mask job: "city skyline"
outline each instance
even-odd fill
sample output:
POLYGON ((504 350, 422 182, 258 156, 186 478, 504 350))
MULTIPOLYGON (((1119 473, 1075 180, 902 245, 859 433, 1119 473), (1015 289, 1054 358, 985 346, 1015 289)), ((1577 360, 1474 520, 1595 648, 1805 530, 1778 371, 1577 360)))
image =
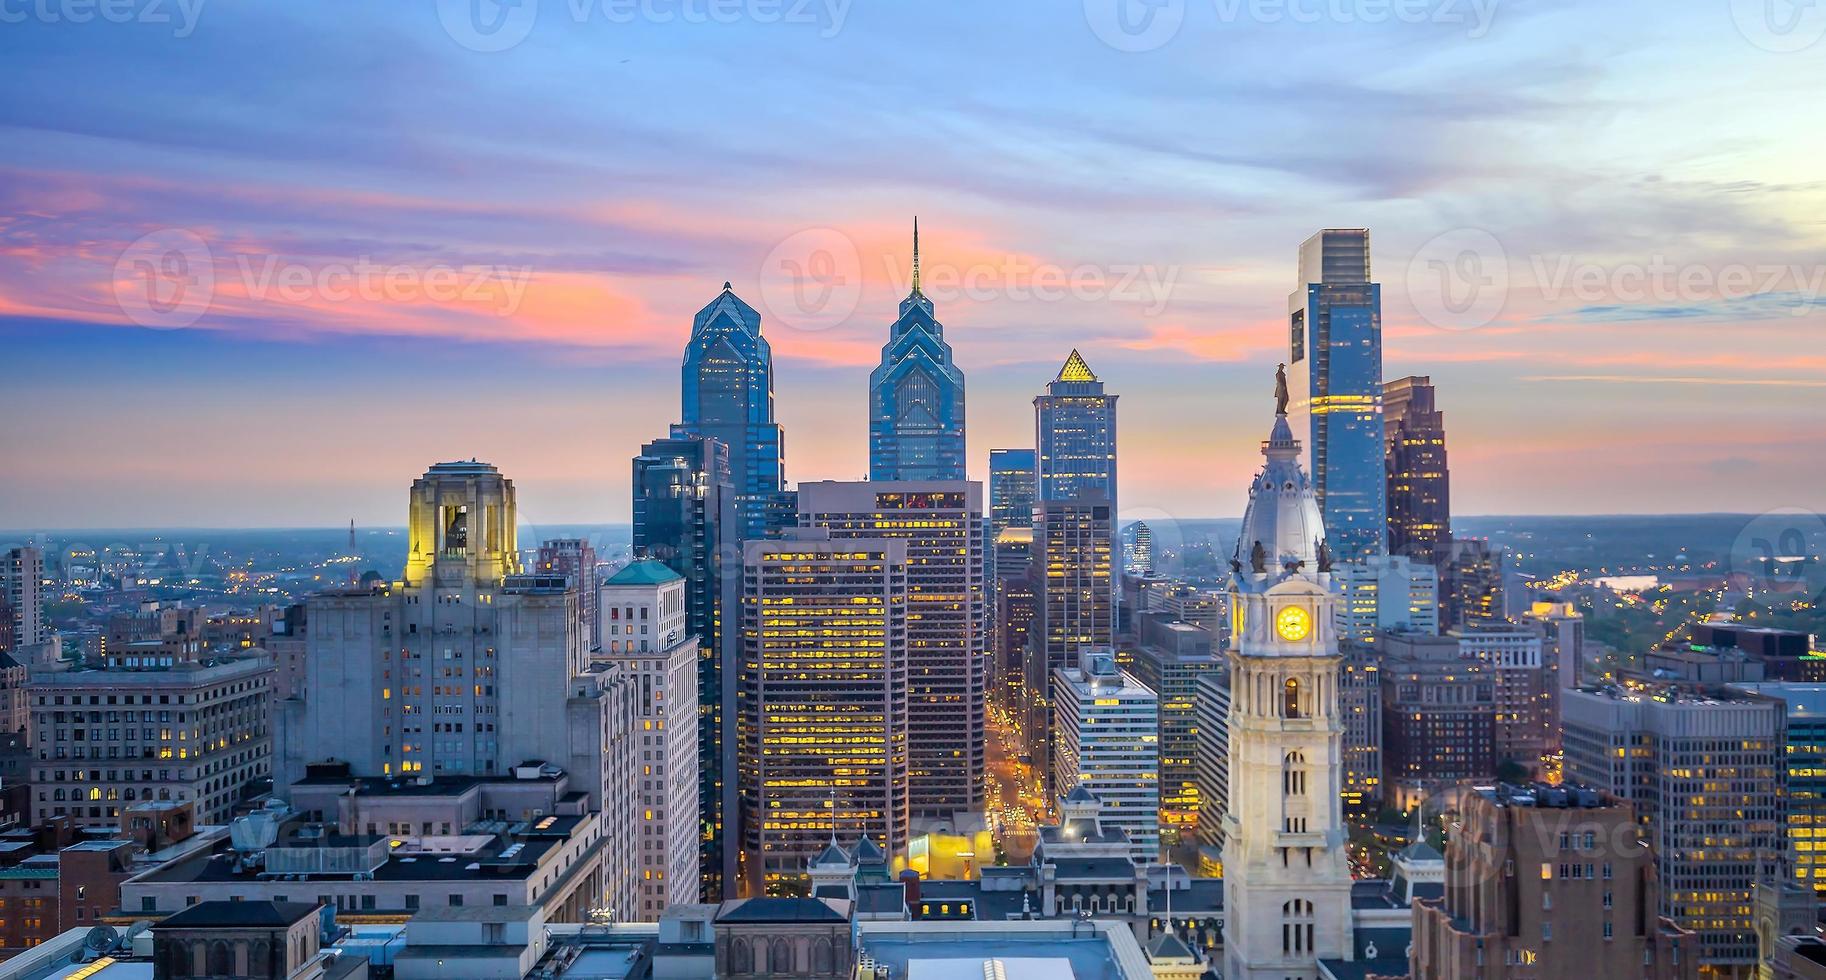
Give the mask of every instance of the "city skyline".
POLYGON ((1430 374, 1453 415, 1455 498, 1463 514, 1684 513, 1826 507, 1810 460, 1819 458, 1819 233, 1804 218, 1821 198, 1810 177, 1821 137, 1770 115, 1822 77, 1820 59, 1780 51, 1721 4, 1694 9, 1502 7, 1488 25, 1217 23, 1195 4, 1177 33, 1149 51, 1119 51, 1076 11, 975 10, 966 32, 952 13, 857 8, 840 25, 571 23, 552 11, 510 51, 474 52, 440 29, 432 8, 377 12, 359 37, 329 28, 327 12, 208 9, 182 38, 172 26, 22 22, 0 38, 20 85, 44 96, 0 109, 8 220, 0 237, 0 331, 14 368, 0 411, 34 420, 34 438, 8 426, 0 527, 324 525, 387 520, 396 483, 410 474, 374 415, 422 432, 440 428, 438 408, 409 394, 420 378, 492 391, 489 416, 429 437, 422 458, 485 458, 520 476, 539 521, 626 521, 626 457, 672 422, 670 380, 691 319, 725 279, 760 311, 778 360, 775 386, 792 479, 853 479, 867 471, 866 374, 909 276, 909 217, 926 225, 925 282, 971 384, 969 477, 983 479, 987 448, 1024 446, 1022 404, 1074 346, 1124 393, 1124 507, 1192 518, 1240 515, 1250 434, 1231 422, 1280 352, 1291 248, 1322 226, 1372 227, 1384 292, 1385 377, 1430 374), (135 241, 170 230, 199 237, 217 283, 202 318, 179 330, 139 327, 117 297, 116 267, 135 241), (406 270, 426 290, 435 270, 494 269, 475 302, 334 300, 315 285, 288 299, 287 274, 354 272, 363 264, 406 270), (799 311, 782 269, 846 243, 857 259, 834 308, 799 311), (1425 291, 1434 260, 1490 256, 1501 250, 1499 309, 1425 291), (909 41, 931 51, 948 83, 931 91, 863 69, 909 41), (310 72, 314 85, 216 84, 258 49, 267 68, 310 72), (898 112, 824 111, 802 95, 862 76, 861 103, 898 112), (653 92, 715 90, 691 118, 675 118, 653 92), (947 136, 917 168, 882 151, 947 136), (70 64, 96 66, 97 86, 56 85, 70 64), (1472 66, 1501 99, 1457 95, 1472 66), (1297 51, 1308 70, 1295 80, 1270 72, 1297 51), (156 80, 166 99, 111 102, 156 80), (997 87, 984 63, 1032 82, 997 87), (1537 139, 1571 126, 1586 140, 1537 139), (1220 126, 1176 126, 1190 112, 1220 126))

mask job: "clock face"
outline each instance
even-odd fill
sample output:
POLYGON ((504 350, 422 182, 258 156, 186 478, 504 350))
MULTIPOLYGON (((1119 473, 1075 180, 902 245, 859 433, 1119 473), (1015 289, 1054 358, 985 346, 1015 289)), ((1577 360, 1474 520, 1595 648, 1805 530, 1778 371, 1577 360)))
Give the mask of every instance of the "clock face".
POLYGON ((1277 613, 1275 620, 1276 630, 1281 639, 1292 642, 1304 640, 1310 635, 1312 625, 1311 614, 1303 607, 1290 606, 1282 609, 1277 613))

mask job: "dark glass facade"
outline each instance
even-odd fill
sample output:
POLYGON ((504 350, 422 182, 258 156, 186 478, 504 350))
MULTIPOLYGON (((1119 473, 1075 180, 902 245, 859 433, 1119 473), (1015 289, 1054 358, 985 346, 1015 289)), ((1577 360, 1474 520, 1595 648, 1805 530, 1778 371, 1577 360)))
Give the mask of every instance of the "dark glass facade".
POLYGON ((1384 384, 1383 396, 1389 551, 1439 567, 1447 561, 1451 543, 1449 476, 1443 413, 1437 409, 1434 385, 1425 376, 1404 378, 1384 384))
POLYGON ((902 301, 879 364, 870 375, 870 479, 877 481, 922 480, 960 480, 966 477, 965 434, 965 380, 944 337, 942 324, 935 319, 932 302, 919 289, 917 274, 917 230, 913 291, 902 301))
POLYGON ((763 536, 768 496, 780 490, 783 482, 783 433, 774 419, 771 349, 761 332, 760 314, 733 293, 727 282, 722 293, 694 316, 693 330, 684 355, 681 377, 681 423, 674 427, 673 436, 703 435, 713 437, 726 444, 744 539, 763 536))
POLYGON ((992 534, 998 536, 1009 527, 1032 527, 1032 508, 1035 497, 1035 451, 1030 449, 991 450, 989 457, 989 481, 988 485, 992 534))

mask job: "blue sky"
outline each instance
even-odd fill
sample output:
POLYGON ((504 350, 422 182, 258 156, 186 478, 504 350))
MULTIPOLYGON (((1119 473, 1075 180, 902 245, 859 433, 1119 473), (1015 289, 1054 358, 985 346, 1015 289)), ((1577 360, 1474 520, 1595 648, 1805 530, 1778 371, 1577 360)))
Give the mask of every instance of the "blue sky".
POLYGON ((1735 0, 1645 3, 1161 0, 1151 30, 1111 35, 1119 0, 1004 4, 525 0, 500 10, 518 44, 478 52, 455 0, 292 5, 136 0, 82 23, 77 0, 0 0, 0 53, 12 84, 0 107, 0 413, 0 526, 397 523, 410 479, 439 458, 481 456, 508 471, 534 521, 625 521, 628 456, 676 417, 678 355, 693 313, 728 280, 765 315, 792 479, 853 478, 865 469, 864 384, 906 284, 911 216, 919 214, 928 285, 970 383, 970 452, 979 477, 990 448, 1031 444, 1031 398, 1074 346, 1122 397, 1123 499, 1137 515, 1235 516, 1260 437, 1299 243, 1321 226, 1370 226, 1385 299, 1386 375, 1431 374, 1450 425, 1456 511, 1463 513, 1687 512, 1826 507, 1823 131, 1810 105, 1826 81, 1826 10, 1735 0), (141 272, 173 249, 211 280, 205 301, 149 315, 141 272), (841 286, 808 307, 799 277, 828 273, 841 286))

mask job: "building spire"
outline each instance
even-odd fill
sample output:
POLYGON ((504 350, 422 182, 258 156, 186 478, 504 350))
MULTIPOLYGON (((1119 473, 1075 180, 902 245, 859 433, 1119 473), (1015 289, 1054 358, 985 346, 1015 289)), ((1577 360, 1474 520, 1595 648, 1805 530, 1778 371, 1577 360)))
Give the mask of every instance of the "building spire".
POLYGON ((913 252, 911 276, 911 292, 918 295, 921 291, 920 276, 919 237, 917 216, 913 218, 913 252))

